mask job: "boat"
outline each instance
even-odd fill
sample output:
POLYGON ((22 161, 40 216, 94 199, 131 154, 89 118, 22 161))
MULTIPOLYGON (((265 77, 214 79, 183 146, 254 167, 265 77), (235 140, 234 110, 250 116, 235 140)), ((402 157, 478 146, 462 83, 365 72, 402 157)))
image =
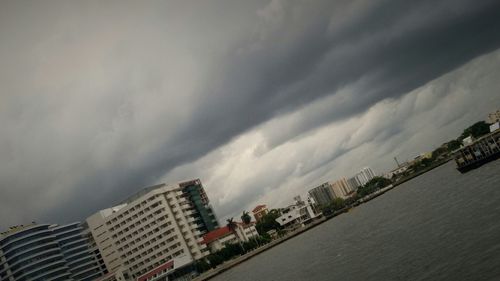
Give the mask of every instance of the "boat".
POLYGON ((500 158, 500 129, 496 129, 496 130, 492 132, 466 144, 453 152, 453 156, 456 163, 457 164, 456 169, 462 173, 465 173, 471 170, 479 167, 486 163, 500 158))

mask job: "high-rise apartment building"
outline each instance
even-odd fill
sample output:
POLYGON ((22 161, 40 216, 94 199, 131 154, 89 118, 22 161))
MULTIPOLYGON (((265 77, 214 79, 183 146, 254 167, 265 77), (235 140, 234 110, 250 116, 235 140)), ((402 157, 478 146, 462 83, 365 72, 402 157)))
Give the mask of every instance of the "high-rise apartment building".
POLYGON ((361 184, 357 177, 355 176, 352 177, 348 179, 347 180, 348 183, 351 189, 355 190, 361 186, 361 184))
POLYGON ((112 273, 123 270, 127 270, 133 279, 143 279, 148 276, 166 275, 190 266, 193 261, 205 257, 209 252, 207 248, 203 243, 203 234, 210 230, 217 228, 218 224, 200 180, 174 184, 162 184, 146 188, 116 206, 102 210, 87 218, 87 222, 108 270, 112 273))
POLYGON ((321 206, 322 205, 327 205, 331 203, 336 197, 336 196, 331 187, 330 183, 325 183, 308 191, 309 196, 313 198, 316 203, 317 204, 321 206))
POLYGON ((338 197, 342 198, 344 199, 350 196, 354 191, 354 189, 350 186, 345 178, 342 178, 334 182, 330 183, 330 187, 337 198, 338 197))
POLYGON ((0 280, 6 280, 10 281, 21 280, 93 280, 107 273, 104 266, 87 235, 84 226, 79 223, 65 225, 35 224, 12 227, 0 235, 0 280))
POLYGON ((358 180, 361 185, 364 185, 376 176, 372 169, 368 167, 364 167, 366 168, 361 169, 361 171, 355 176, 358 180))

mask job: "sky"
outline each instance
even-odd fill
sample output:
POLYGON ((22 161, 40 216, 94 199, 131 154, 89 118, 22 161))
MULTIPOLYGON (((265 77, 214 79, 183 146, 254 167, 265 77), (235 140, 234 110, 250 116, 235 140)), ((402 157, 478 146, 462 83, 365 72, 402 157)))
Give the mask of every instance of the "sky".
POLYGON ((295 195, 305 195, 308 189, 324 182, 351 176, 366 165, 379 174, 395 167, 393 156, 404 161, 458 136, 463 129, 500 108, 500 2, 491 0, 393 1, 388 0, 344 1, 263 1, 208 0, 204 1, 14 1, 0 0, 0 229, 29 222, 65 223, 84 219, 99 210, 112 206, 144 187, 163 182, 170 183, 200 178, 220 220, 252 209, 257 204, 279 207, 289 204, 295 195))

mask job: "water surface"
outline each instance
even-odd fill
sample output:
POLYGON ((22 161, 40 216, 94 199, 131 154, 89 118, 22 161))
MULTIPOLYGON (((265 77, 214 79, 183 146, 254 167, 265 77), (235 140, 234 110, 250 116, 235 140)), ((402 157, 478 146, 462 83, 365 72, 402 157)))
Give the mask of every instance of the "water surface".
POLYGON ((403 184, 379 197, 267 251, 211 279, 215 281, 238 280, 439 280, 500 280, 500 159, 463 175, 454 170, 454 163, 450 162, 423 175, 403 184))

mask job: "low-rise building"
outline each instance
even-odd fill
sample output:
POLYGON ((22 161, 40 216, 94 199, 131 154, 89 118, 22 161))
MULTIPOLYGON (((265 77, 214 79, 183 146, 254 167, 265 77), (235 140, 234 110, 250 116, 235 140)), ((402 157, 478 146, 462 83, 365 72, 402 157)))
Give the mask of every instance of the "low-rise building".
POLYGON ((281 209, 282 215, 275 220, 283 227, 286 228, 294 228, 298 226, 302 226, 311 222, 315 218, 319 216, 314 211, 313 204, 308 199, 307 203, 301 200, 296 200, 295 203, 285 208, 281 209))
POLYGON ((229 226, 225 226, 212 231, 208 233, 203 236, 203 243, 207 245, 212 253, 220 250, 228 244, 235 244, 241 242, 246 242, 251 239, 259 236, 254 223, 246 224, 239 222, 235 222, 235 229, 230 229, 229 226))
POLYGON ((252 211, 254 217, 257 222, 264 216, 269 212, 267 206, 265 205, 257 205, 252 211))
POLYGON ((401 174, 408 170, 410 164, 407 162, 405 162, 398 167, 384 174, 383 177, 388 179, 392 179, 393 177, 397 177, 401 174))
POLYGON ((500 110, 497 110, 497 111, 489 113, 488 115, 489 123, 495 123, 500 122, 500 110))

